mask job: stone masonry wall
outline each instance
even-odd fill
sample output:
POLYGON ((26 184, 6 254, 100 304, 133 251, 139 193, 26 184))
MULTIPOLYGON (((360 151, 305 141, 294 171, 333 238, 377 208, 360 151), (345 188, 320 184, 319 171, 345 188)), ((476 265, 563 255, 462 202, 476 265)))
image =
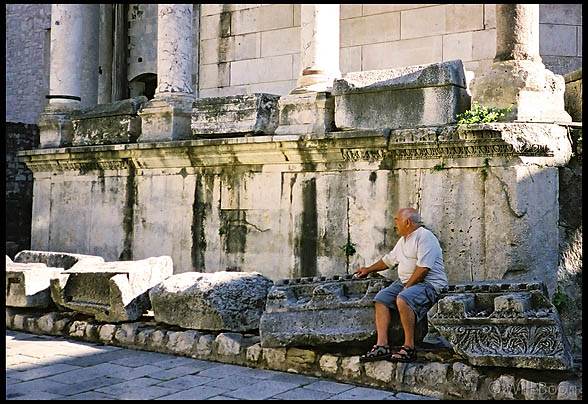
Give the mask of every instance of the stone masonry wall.
POLYGON ((21 122, 29 124, 37 124, 42 110, 47 103, 45 96, 48 92, 49 84, 49 42, 48 31, 50 27, 51 4, 6 4, 6 122, 21 122))
MULTIPOLYGON (((340 11, 340 69, 343 74, 350 72, 392 68, 458 59, 462 60, 466 68, 478 75, 489 69, 495 55, 496 37, 495 4, 451 4, 437 5, 415 4, 342 4, 340 11)), ((293 89, 300 72, 300 5, 284 4, 273 5, 239 4, 221 5, 205 3, 202 7, 201 56, 201 97, 242 94, 262 91, 286 96, 293 89)), ((540 52, 546 67, 558 74, 564 74, 580 68, 582 60, 581 41, 581 4, 540 4, 540 52)))
POLYGON ((32 203, 33 195, 33 174, 16 155, 17 151, 36 148, 39 144, 39 128, 35 125, 6 123, 6 196, 5 235, 7 243, 7 254, 13 258, 18 251, 30 248, 32 203))

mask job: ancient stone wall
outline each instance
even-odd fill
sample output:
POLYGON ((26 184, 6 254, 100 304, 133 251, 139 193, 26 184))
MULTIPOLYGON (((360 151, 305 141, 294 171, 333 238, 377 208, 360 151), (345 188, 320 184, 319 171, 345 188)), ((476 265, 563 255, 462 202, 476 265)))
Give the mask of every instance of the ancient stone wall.
MULTIPOLYGON (((487 4, 404 5, 388 4, 341 4, 340 68, 342 73, 391 68, 458 59, 462 59, 467 69, 479 74, 489 68, 495 53, 495 5, 487 4), (432 23, 422 25, 423 19, 432 23)), ((194 5, 194 22, 193 80, 196 96, 207 97, 263 92, 284 95, 292 90, 300 73, 300 4, 259 5, 255 4, 194 5)), ((24 5, 10 4, 6 6, 7 26, 6 54, 11 63, 7 64, 7 99, 6 122, 38 123, 39 116, 47 101, 44 97, 48 93, 49 65, 50 5, 24 5)), ((581 39, 582 25, 580 4, 540 4, 541 55, 546 66, 558 74, 564 74, 581 68, 581 39)), ((156 73, 157 6, 153 4, 130 4, 129 9, 129 81, 144 73, 156 73)), ((83 69, 95 72, 95 64, 83 69)))
POLYGON ((7 254, 13 258, 17 252, 30 247, 33 188, 33 176, 31 172, 17 155, 18 151, 37 148, 39 144, 39 130, 36 125, 7 123, 5 135, 6 153, 6 186, 5 235, 7 243, 7 254))
MULTIPOLYGON (((458 59, 462 60, 466 68, 478 75, 489 69, 496 52, 495 4, 454 4, 436 5, 414 4, 342 4, 340 18, 340 69, 342 73, 393 68, 458 59)), ((201 57, 201 97, 249 93, 262 91, 282 95, 289 93, 300 73, 300 5, 293 4, 269 5, 244 4, 220 5, 206 4, 202 6, 201 57)), ((581 67, 581 5, 540 4, 540 51, 546 66, 557 74, 564 74, 581 67)))

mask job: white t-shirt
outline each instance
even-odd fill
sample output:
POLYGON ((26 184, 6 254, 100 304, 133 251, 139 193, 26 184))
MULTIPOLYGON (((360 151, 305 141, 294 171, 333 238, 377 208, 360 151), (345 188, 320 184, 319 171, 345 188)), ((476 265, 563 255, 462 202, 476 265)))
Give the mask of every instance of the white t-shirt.
POLYGON ((441 247, 437 239, 433 233, 423 227, 420 227, 405 237, 401 237, 392 251, 382 257, 382 261, 390 268, 398 263, 398 277, 403 283, 407 282, 415 271, 416 266, 425 267, 430 268, 424 280, 424 281, 430 283, 436 290, 439 293, 443 287, 447 286, 448 280, 445 273, 441 247))

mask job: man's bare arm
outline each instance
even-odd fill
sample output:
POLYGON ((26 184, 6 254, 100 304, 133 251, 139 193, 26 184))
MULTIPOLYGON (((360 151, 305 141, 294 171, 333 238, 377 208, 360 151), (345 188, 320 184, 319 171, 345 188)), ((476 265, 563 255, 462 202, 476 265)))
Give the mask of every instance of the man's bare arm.
POLYGON ((423 281, 429 271, 429 267, 424 267, 416 266, 415 270, 410 278, 405 285, 404 289, 408 289, 409 287, 419 283, 423 281))
POLYGON ((387 269, 389 267, 380 259, 375 263, 368 267, 362 267, 354 271, 353 274, 358 274, 359 277, 363 277, 367 275, 372 272, 375 272, 387 269))

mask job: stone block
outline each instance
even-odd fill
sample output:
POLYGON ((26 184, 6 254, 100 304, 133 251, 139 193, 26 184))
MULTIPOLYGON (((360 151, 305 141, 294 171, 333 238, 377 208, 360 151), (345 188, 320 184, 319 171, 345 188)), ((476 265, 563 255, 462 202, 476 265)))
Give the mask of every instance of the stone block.
POLYGON ((240 354, 242 345, 242 334, 236 333, 220 333, 215 340, 217 348, 217 353, 222 356, 236 356, 240 354))
POLYGON ((39 119, 40 145, 41 148, 53 148, 69 146, 71 145, 73 137, 73 127, 71 117, 73 110, 67 108, 63 108, 58 106, 48 105, 41 114, 39 119))
POLYGON ((279 135, 292 134, 325 133, 335 129, 334 105, 334 98, 327 92, 308 92, 310 93, 293 94, 281 97, 279 101, 279 126, 274 133, 279 135))
POLYGON ((377 361, 375 362, 369 362, 364 364, 365 371, 367 376, 374 379, 382 381, 389 384, 392 380, 395 373, 395 369, 396 367, 395 363, 388 361, 377 361))
MULTIPOLYGON (((279 280, 268 295, 266 309, 261 319, 260 328, 261 343, 263 347, 322 346, 341 344, 364 348, 374 344, 376 332, 374 320, 373 298, 377 292, 393 282, 377 274, 366 279, 352 279, 350 274, 309 278, 279 280)), ((397 313, 392 312, 393 320, 389 331, 390 344, 400 346, 403 342, 403 331, 397 313)), ((415 334, 416 344, 420 343, 426 333, 426 319, 418 324, 415 334)))
POLYGON ((121 261, 97 263, 81 263, 51 280, 51 294, 52 298, 58 306, 86 314, 94 315, 98 321, 113 322, 133 321, 138 319, 150 306, 148 290, 173 274, 173 264, 171 258, 167 256, 163 256, 134 261, 121 261))
POLYGON ((231 85, 233 86, 260 83, 265 83, 284 80, 290 80, 293 78, 292 55, 283 55, 237 61, 231 62, 231 85))
POLYGON ((181 140, 191 138, 191 131, 190 127, 193 96, 189 95, 171 94, 158 96, 142 105, 137 114, 141 117, 141 134, 137 140, 139 142, 151 142, 181 140))
POLYGON ((387 42, 400 40, 400 13, 388 13, 369 16, 361 18, 356 18, 341 21, 340 30, 341 33, 340 46, 345 47, 371 44, 379 42, 387 42))
POLYGON ((17 253, 13 262, 6 262, 6 302, 7 306, 47 308, 51 304, 50 285, 50 279, 71 268, 77 263, 104 262, 102 257, 81 254, 28 250, 24 250, 17 253))
POLYGON ((472 101, 476 102, 482 106, 502 109, 510 107, 510 111, 501 119, 505 121, 552 122, 569 122, 572 118, 565 112, 564 100, 565 83, 563 77, 545 68, 543 63, 526 60, 510 60, 493 63, 491 69, 474 78, 471 83, 472 101), (495 91, 498 87, 501 91, 495 91))
POLYGON ((141 133, 141 119, 137 114, 140 107, 149 100, 144 96, 140 96, 133 98, 123 100, 108 104, 98 104, 79 111, 74 115, 72 115, 73 133, 72 145, 75 146, 105 144, 130 143, 135 142, 141 133))
POLYGON ((261 57, 274 56, 288 54, 296 54, 300 52, 300 27, 295 27, 291 28, 288 28, 263 32, 261 34, 261 57))
POLYGON ((464 295, 452 296, 448 296, 443 298, 439 300, 438 305, 438 312, 444 315, 452 315, 453 317, 464 318, 468 316, 473 313, 474 307, 474 294, 462 294, 464 295))
POLYGON ((323 354, 319 360, 319 365, 321 370, 328 373, 332 374, 336 374, 338 369, 338 357, 330 354, 323 354))
POLYGON ((261 343, 256 343, 246 349, 246 360, 252 362, 257 363, 261 357, 262 352, 261 343))
POLYGON ((335 101, 335 124, 338 129, 376 129, 389 128, 394 129, 406 127, 444 125, 455 121, 456 114, 464 112, 469 106, 469 98, 467 91, 465 71, 461 60, 413 66, 401 68, 348 73, 345 78, 335 80, 332 93, 335 101))
POLYGON ((191 128, 194 136, 229 135, 250 135, 273 134, 278 124, 279 111, 278 102, 280 96, 271 94, 257 93, 256 94, 205 98, 198 99, 193 104, 191 128))
POLYGON ((467 359, 469 363, 475 366, 495 366, 537 369, 546 369, 567 370, 573 365, 569 346, 556 309, 549 300, 546 287, 542 282, 519 282, 487 281, 464 284, 449 285, 447 291, 442 293, 439 303, 439 310, 429 318, 430 322, 452 346, 455 352, 467 359), (459 304, 442 304, 449 297, 449 302, 469 301, 470 309, 465 317, 459 304))
POLYGON ((152 289, 149 294, 156 321, 192 329, 218 331, 222 330, 240 332, 257 329, 264 309, 267 295, 274 282, 258 273, 220 271, 212 273, 196 273, 192 272, 173 275, 152 289))
POLYGON ((446 20, 446 5, 437 5, 439 6, 427 7, 403 11, 401 21, 401 31, 402 39, 406 39, 435 36, 439 36, 447 33, 446 20), (428 23, 423 23, 424 20, 428 23))
POLYGON ((6 279, 6 305, 14 307, 28 307, 47 308, 51 303, 51 299, 49 287, 51 278, 60 274, 64 268, 58 268, 48 267, 42 263, 31 263, 27 264, 19 263, 6 264, 6 269, 5 273, 6 279))
POLYGON ((99 263, 104 262, 103 258, 98 256, 72 253, 47 251, 23 250, 16 255, 14 262, 21 263, 42 263, 49 267, 63 268, 65 271, 71 268, 75 265, 82 262, 83 264, 90 263, 99 263))
POLYGON ((215 340, 215 337, 211 335, 201 335, 199 339, 198 340, 196 347, 196 352, 200 355, 207 356, 212 354, 212 352, 215 340))

